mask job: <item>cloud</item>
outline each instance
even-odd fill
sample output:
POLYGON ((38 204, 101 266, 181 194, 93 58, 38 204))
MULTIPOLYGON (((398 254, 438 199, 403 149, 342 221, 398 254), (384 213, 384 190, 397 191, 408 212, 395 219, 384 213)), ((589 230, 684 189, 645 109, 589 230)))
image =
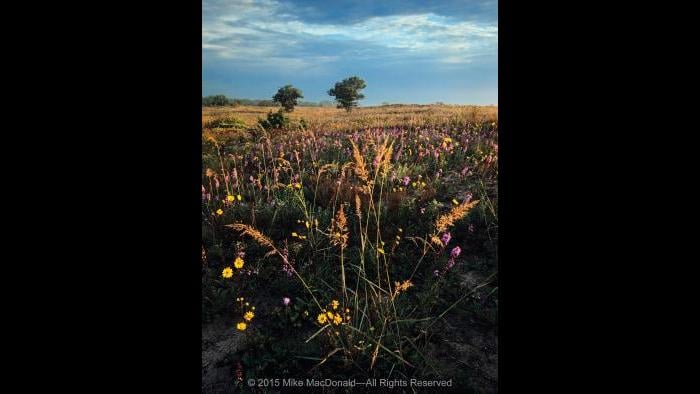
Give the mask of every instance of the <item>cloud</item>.
POLYGON ((409 0, 373 2, 352 2, 341 0, 331 3, 317 1, 231 0, 204 0, 202 42, 205 87, 215 85, 211 77, 221 82, 227 79, 226 75, 244 74, 252 76, 256 73, 300 78, 314 76, 333 75, 349 67, 358 72, 382 68, 391 73, 390 67, 421 67, 438 71, 441 67, 448 71, 460 66, 491 64, 492 70, 496 68, 498 31, 496 13, 497 3, 486 1, 446 1, 438 3, 409 0))
POLYGON ((437 1, 415 0, 335 0, 331 3, 324 0, 282 0, 279 5, 284 12, 308 23, 327 24, 354 24, 373 17, 381 16, 432 14, 452 17, 462 20, 476 20, 488 23, 496 23, 498 4, 497 0, 447 0, 437 1))

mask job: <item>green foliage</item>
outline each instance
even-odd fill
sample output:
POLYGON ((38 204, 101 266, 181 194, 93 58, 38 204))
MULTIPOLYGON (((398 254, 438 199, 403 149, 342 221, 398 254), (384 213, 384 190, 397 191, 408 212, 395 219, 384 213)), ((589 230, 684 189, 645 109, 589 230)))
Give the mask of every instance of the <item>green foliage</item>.
POLYGON ((233 104, 232 100, 231 100, 224 95, 214 95, 212 96, 207 96, 202 98, 202 106, 225 106, 233 104))
POLYGON ((286 112, 292 112, 297 104, 297 100, 300 98, 303 98, 302 92, 298 89, 290 85, 286 85, 283 87, 281 87, 273 97, 273 102, 280 103, 286 112))
POLYGON ((334 96, 338 103, 337 107, 346 109, 349 112, 358 105, 358 100, 364 99, 364 95, 358 92, 366 87, 365 81, 356 76, 351 77, 336 83, 334 88, 331 88, 328 92, 329 96, 334 96))
POLYGON ((213 120, 209 122, 204 125, 205 128, 211 128, 232 129, 245 129, 247 125, 243 121, 237 118, 233 117, 225 117, 223 118, 218 118, 213 120))
POLYGON ((287 129, 290 125, 290 121, 289 117, 284 114, 283 110, 280 109, 279 111, 274 113, 271 110, 267 115, 267 119, 259 119, 258 121, 261 126, 266 130, 276 130, 287 129))

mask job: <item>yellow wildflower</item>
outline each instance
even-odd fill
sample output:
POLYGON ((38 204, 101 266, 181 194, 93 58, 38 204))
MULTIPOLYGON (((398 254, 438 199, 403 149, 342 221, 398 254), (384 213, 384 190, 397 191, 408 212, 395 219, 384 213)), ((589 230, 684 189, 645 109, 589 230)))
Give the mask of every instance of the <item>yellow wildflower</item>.
POLYGON ((326 314, 329 319, 333 319, 334 318, 334 314, 333 313, 329 311, 329 312, 326 313, 326 314))
POLYGON ((224 211, 222 209, 218 209, 216 212, 217 214, 221 216, 222 214, 223 216, 224 211))
POLYGON ((340 302, 336 300, 332 300, 332 307, 334 310, 338 309, 339 303, 340 302))
POLYGON ((385 252, 382 248, 378 248, 377 251, 382 254, 385 254, 385 252))
POLYGON ((244 266, 244 261, 241 257, 237 257, 234 262, 234 264, 235 268, 240 269, 244 266))
POLYGON ((231 278, 233 275, 233 270, 229 267, 225 267, 222 273, 222 275, 223 277, 229 279, 227 278, 231 278))
POLYGON ((456 205, 459 205, 459 203, 456 199, 452 199, 452 203, 456 205))
POLYGON ((317 319, 318 323, 323 324, 324 324, 328 321, 327 320, 326 314, 322 313, 318 315, 317 319))
POLYGON ((244 322, 239 322, 236 327, 240 331, 245 331, 247 327, 247 324, 244 322))
POLYGON ((298 237, 298 234, 295 232, 293 232, 291 233, 292 237, 298 237))
POLYGON ((334 316, 333 323, 336 325, 338 325, 343 322, 341 321, 343 320, 341 316, 338 314, 334 316))
POLYGON ((245 313, 244 316, 243 316, 246 321, 251 321, 254 317, 255 316, 253 312, 251 311, 249 311, 245 313))
POLYGON ((227 195, 226 199, 228 200, 226 201, 233 202, 235 199, 233 195, 227 195))
POLYGON ((297 189, 301 189, 301 187, 302 187, 300 183, 297 183, 293 186, 297 189))
POLYGON ((240 201, 242 200, 242 198, 241 194, 238 194, 237 196, 237 200, 240 201))

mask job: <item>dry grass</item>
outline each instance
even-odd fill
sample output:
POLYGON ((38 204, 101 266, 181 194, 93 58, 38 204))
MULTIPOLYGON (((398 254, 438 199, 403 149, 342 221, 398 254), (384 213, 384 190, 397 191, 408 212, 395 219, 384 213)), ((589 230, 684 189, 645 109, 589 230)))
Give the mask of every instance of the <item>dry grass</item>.
MULTIPOLYGON (((332 130, 352 128, 396 126, 400 125, 404 127, 419 126, 430 124, 443 124, 458 121, 498 121, 498 106, 435 105, 393 105, 391 106, 369 107, 356 108, 349 113, 341 109, 326 107, 297 107, 289 116, 294 120, 304 119, 314 129, 332 130)), ((202 107, 202 119, 203 123, 219 118, 234 117, 243 121, 249 126, 254 126, 259 118, 264 118, 269 111, 277 111, 278 107, 240 106, 236 107, 202 107)))

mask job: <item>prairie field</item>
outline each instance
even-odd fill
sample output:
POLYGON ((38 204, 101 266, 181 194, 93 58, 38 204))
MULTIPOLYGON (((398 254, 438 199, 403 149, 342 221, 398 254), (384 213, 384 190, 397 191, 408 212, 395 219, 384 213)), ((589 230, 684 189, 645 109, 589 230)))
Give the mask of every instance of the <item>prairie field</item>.
MULTIPOLYGON (((330 107, 297 107, 293 112, 274 116, 278 108, 246 106, 202 108, 202 392, 249 392, 248 379, 259 379, 258 386, 273 392, 284 391, 282 379, 411 379, 449 382, 453 391, 497 393, 498 363, 498 107, 442 105, 393 105, 357 108, 350 112, 330 107)), ((362 391, 362 388, 330 387, 328 391, 362 391)), ((433 392, 436 388, 426 387, 419 392, 433 392)))

